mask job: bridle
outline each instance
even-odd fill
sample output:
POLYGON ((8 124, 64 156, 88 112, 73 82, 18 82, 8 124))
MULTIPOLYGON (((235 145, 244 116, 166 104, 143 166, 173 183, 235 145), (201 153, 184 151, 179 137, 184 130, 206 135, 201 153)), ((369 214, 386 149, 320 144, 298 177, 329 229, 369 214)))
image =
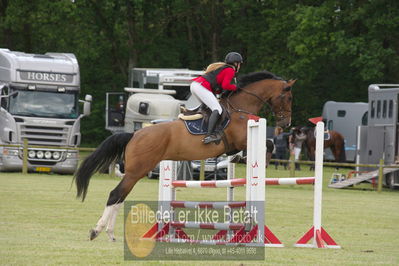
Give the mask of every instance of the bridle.
MULTIPOLYGON (((272 107, 272 103, 271 105, 270 99, 267 101, 263 100, 260 96, 252 92, 245 89, 240 89, 240 91, 244 91, 243 92, 255 97, 256 98, 265 106, 269 109, 269 113, 274 113, 272 107)), ((252 115, 256 115, 251 112, 241 109, 236 108, 231 102, 230 99, 231 94, 227 97, 226 101, 228 105, 232 108, 234 112, 239 112, 248 114, 252 115)), ((281 104, 280 109, 276 114, 275 112, 275 116, 278 120, 282 120, 285 118, 284 115, 284 110, 282 105, 281 104)), ((292 88, 288 87, 283 89, 283 92, 277 97, 281 99, 282 100, 286 95, 284 94, 292 88)))

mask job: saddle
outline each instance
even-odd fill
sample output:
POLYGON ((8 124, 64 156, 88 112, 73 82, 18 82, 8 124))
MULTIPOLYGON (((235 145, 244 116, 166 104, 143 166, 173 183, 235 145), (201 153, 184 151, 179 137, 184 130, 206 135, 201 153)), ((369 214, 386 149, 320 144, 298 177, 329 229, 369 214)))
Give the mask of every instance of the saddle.
MULTIPOLYGON (((192 110, 189 110, 183 107, 181 109, 181 114, 177 117, 184 122, 187 129, 191 134, 196 135, 203 135, 207 134, 209 117, 212 112, 205 104, 201 104, 200 106, 192 110)), ((220 118, 216 126, 216 134, 223 134, 223 130, 227 127, 230 122, 230 115, 222 104, 222 113, 220 118)))

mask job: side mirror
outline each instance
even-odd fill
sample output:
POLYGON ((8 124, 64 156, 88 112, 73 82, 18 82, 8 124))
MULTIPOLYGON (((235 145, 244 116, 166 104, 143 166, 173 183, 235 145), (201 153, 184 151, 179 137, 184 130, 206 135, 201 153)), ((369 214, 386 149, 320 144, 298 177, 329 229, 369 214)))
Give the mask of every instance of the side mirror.
POLYGON ((92 95, 86 94, 85 97, 85 101, 92 102, 92 95))
POLYGON ((85 116, 89 116, 91 112, 91 105, 92 97, 91 95, 87 95, 86 94, 85 99, 83 106, 83 115, 85 116))
POLYGON ((91 103, 89 102, 84 102, 83 109, 83 115, 85 116, 89 116, 91 112, 91 103))

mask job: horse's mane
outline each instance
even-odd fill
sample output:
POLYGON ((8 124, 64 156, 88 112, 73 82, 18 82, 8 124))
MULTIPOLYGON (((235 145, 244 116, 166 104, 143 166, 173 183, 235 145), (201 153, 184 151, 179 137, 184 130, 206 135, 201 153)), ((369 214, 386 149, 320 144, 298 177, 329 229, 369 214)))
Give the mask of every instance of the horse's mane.
POLYGON ((283 79, 268 71, 263 71, 259 72, 255 72, 251 73, 238 77, 238 85, 241 89, 242 88, 252 83, 262 80, 266 79, 270 79, 283 80, 283 79))

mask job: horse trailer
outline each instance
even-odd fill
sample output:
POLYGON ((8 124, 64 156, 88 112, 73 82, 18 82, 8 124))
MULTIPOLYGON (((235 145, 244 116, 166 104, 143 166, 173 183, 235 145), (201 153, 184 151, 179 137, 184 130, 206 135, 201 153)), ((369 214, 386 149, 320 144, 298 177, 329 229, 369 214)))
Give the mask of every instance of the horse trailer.
MULTIPOLYGON (((359 141, 358 158, 357 162, 363 164, 378 164, 381 158, 386 165, 397 165, 399 162, 399 116, 398 112, 399 88, 399 84, 373 84, 368 87, 368 125, 359 127, 359 141)), ((393 171, 385 175, 385 184, 392 188, 399 186, 399 171, 393 171)), ((371 170, 367 168, 360 168, 360 170, 371 170)))
POLYGON ((0 171, 20 171, 23 166, 23 146, 24 140, 28 140, 28 145, 40 145, 28 147, 28 170, 36 172, 51 172, 69 174, 74 173, 78 163, 78 151, 72 148, 79 146, 81 140, 80 127, 80 122, 83 116, 89 115, 92 97, 86 94, 85 100, 79 100, 80 86, 80 73, 77 59, 73 54, 64 53, 29 54, 0 48, 0 171), (83 115, 79 111, 79 102, 83 102, 83 115))
POLYGON ((118 132, 132 132, 149 125, 155 120, 170 120, 177 119, 181 106, 186 106, 189 108, 197 107, 200 103, 193 97, 191 97, 190 86, 192 79, 201 75, 203 71, 184 69, 141 68, 134 68, 130 70, 129 87, 124 89, 126 92, 110 92, 106 94, 106 129, 113 133, 118 132))
MULTIPOLYGON (((324 104, 323 109, 322 116, 327 129, 330 130, 334 130, 342 134, 345 140, 345 148, 346 160, 351 162, 355 162, 356 157, 357 143, 357 128, 358 126, 367 124, 367 116, 368 104, 363 102, 344 102, 328 101, 324 104)), ((330 149, 326 149, 325 154, 325 159, 330 160, 334 160, 334 157, 330 149)))

